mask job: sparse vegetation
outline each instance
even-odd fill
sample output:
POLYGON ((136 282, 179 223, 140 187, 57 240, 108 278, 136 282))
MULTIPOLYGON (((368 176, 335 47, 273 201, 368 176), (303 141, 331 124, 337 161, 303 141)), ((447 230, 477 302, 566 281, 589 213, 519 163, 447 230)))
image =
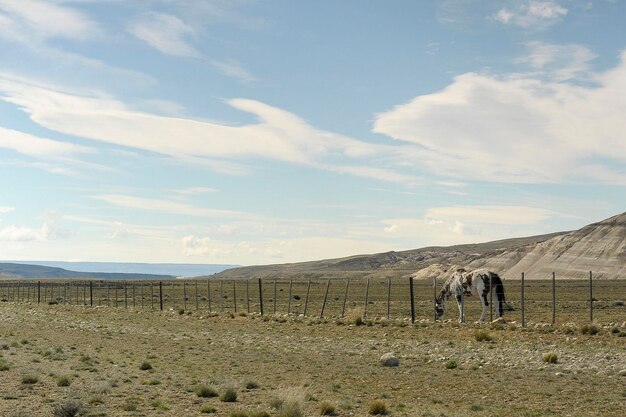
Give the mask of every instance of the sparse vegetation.
POLYGON ((484 330, 479 330, 475 332, 474 337, 476 341, 481 342, 492 342, 493 338, 491 334, 484 330))
POLYGON ((600 330, 600 326, 594 323, 589 323, 591 324, 586 324, 582 326, 581 326, 580 330, 582 334, 589 335, 595 335, 599 333, 601 329, 600 330))
POLYGON ((215 413, 217 412, 217 408, 211 405, 205 405, 201 407, 200 412, 206 414, 210 414, 215 413))
POLYGON ((35 376, 37 375, 28 374, 23 376, 22 376, 21 380, 22 384, 26 384, 28 385, 35 384, 39 382, 39 377, 35 376))
POLYGON ((320 404, 320 414, 326 416, 332 416, 336 415, 336 409, 335 405, 329 402, 325 401, 320 404))
POLYGON ((220 401, 225 402, 236 402, 238 397, 237 392, 235 388, 230 386, 225 388, 223 392, 220 396, 220 401))
POLYGON ((71 378, 69 376, 61 375, 62 376, 57 376, 56 381, 57 386, 61 387, 65 387, 70 386, 71 382, 71 378))
POLYGON ((217 397, 218 395, 217 391, 213 388, 208 386, 202 385, 198 387, 197 387, 195 391, 195 392, 198 397, 205 398, 217 397))
POLYGON ((558 356, 557 353, 553 352, 547 352, 543 357, 543 361, 550 364, 556 364, 558 360, 558 356))
POLYGON ((450 360, 448 360, 445 365, 446 369, 454 369, 458 367, 458 364, 456 360, 452 359, 450 360))
POLYGON ((79 416, 83 408, 82 403, 75 401, 71 401, 56 405, 53 410, 53 417, 74 417, 79 416))
POLYGON ((145 361, 141 363, 139 367, 140 370, 152 370, 153 368, 153 367, 150 362, 146 361, 145 361))
POLYGON ((368 413, 371 415, 385 415, 389 414, 389 412, 386 404, 381 400, 376 400, 369 404, 368 413))

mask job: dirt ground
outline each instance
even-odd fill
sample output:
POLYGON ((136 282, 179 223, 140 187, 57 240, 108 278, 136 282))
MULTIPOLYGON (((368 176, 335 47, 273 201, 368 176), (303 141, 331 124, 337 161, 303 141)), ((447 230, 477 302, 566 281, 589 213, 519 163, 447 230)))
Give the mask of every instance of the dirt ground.
POLYGON ((580 326, 522 328, 514 323, 492 325, 433 323, 425 319, 413 325, 407 320, 389 321, 372 318, 358 327, 353 317, 340 321, 278 316, 260 316, 244 314, 209 314, 205 311, 181 312, 176 310, 160 311, 2 302, 0 308, 0 416, 49 416, 72 403, 79 404, 81 416, 265 416, 296 417, 320 415, 323 411, 341 416, 367 416, 373 401, 381 400, 391 416, 624 416, 626 404, 626 328, 603 326, 597 335, 582 334, 580 326), (226 402, 217 397, 199 397, 199 387, 212 387, 219 395, 233 388, 238 394, 235 402, 226 402), (391 351, 401 360, 398 367, 382 367, 379 357, 391 351), (556 363, 547 363, 543 357, 550 352, 556 353, 556 363), (294 401, 295 411, 280 407, 280 402, 294 401), (478 331, 489 340, 479 341, 478 331))

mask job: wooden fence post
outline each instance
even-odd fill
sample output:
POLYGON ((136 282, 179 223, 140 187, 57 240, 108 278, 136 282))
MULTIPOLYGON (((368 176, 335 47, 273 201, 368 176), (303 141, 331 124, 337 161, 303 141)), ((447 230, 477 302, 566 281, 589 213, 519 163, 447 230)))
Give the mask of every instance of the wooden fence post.
POLYGON ((198 291, 198 281, 196 278, 195 283, 195 308, 197 312, 199 309, 198 291))
POLYGON ((291 309, 292 291, 292 285, 293 281, 291 279, 289 283, 288 300, 288 315, 292 314, 291 313, 291 309))
POLYGON ((589 292, 590 312, 590 322, 593 322, 593 286, 592 275, 592 271, 589 271, 589 292))
POLYGON ((175 284, 173 279, 171 282, 171 296, 172 300, 171 301, 172 305, 172 309, 176 310, 175 301, 175 284))
POLYGON ((308 305, 309 296, 311 283, 311 278, 309 278, 308 281, 307 290, 305 298, 305 304, 303 314, 306 317, 308 305))
POLYGON ((438 278, 434 277, 433 282, 433 293, 434 297, 433 300, 433 306, 434 320, 436 323, 437 319, 437 312, 436 308, 437 298, 437 279, 438 278))
POLYGON ((344 318, 348 292, 350 279, 348 278, 347 277, 346 284, 344 294, 343 302, 342 307, 341 318, 344 318))
POLYGON ((186 282, 187 281, 183 280, 183 308, 186 312, 187 308, 187 299, 186 286, 186 282))
POLYGON ((224 310, 224 290, 223 288, 224 284, 223 280, 220 280, 220 311, 223 312, 224 310))
POLYGON ((246 302, 247 312, 249 315, 250 311, 250 304, 249 285, 249 279, 246 279, 246 302))
POLYGON ((390 317, 390 310, 391 292, 391 279, 392 278, 388 277, 387 288, 387 318, 389 321, 390 317))
POLYGON ((328 279, 324 297, 323 302, 323 303, 320 315, 320 319, 323 319, 323 315, 325 308, 325 307, 327 300, 330 284, 330 279, 328 279))
POLYGON ((274 290, 273 305, 273 313, 276 314, 277 308, 277 282, 275 277, 273 282, 274 286, 274 290))
POLYGON ((369 285, 370 281, 369 278, 367 278, 366 283, 365 299, 364 312, 364 318, 368 317, 367 316, 367 311, 369 300, 369 285))
POLYGON ((411 316, 411 320, 413 324, 415 321, 415 308, 414 291, 414 287, 413 276, 409 277, 409 284, 410 300, 411 316))
POLYGON ((127 288, 127 284, 125 281, 124 286, 124 302, 125 308, 128 308, 128 299, 127 301, 128 295, 127 288))
POLYGON ((522 327, 526 327, 525 314, 525 276, 524 272, 522 272, 521 277, 521 303, 522 327))
POLYGON ((210 314, 212 312, 211 299, 211 298, 210 279, 207 279, 207 298, 208 310, 210 314))
POLYGON ((41 301, 41 281, 38 281, 37 284, 37 303, 39 304, 41 301))
POLYGON ((556 275, 553 271, 552 276, 552 325, 554 326, 556 323, 556 275))
POLYGON ((154 310, 154 286, 153 282, 150 282, 150 294, 151 306, 151 310, 154 310))
POLYGON ((163 296, 162 285, 162 281, 159 281, 159 294, 160 310, 163 311, 163 296))
POLYGON ((89 285, 90 301, 90 306, 94 307, 93 306, 93 281, 89 281, 89 285))
POLYGON ((233 280, 233 298, 234 312, 237 313, 237 303, 236 286, 236 280, 233 280))
POLYGON ((136 304, 135 287, 135 282, 131 282, 131 289, 132 301, 132 305, 133 309, 136 309, 136 304))
POLYGON ((140 288, 141 306, 142 311, 144 308, 144 282, 142 281, 140 281, 140 288))
POLYGON ((260 312, 262 316, 264 314, 263 303, 263 297, 262 282, 261 278, 258 278, 259 296, 260 312))

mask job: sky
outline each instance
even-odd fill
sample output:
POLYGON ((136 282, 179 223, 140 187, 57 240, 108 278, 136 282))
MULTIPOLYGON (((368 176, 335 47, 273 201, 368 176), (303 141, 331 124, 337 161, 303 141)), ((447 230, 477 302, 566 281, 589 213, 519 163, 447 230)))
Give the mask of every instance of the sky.
POLYGON ((480 242, 574 229, 626 211, 626 2, 603 0, 506 1, 460 0, 421 1, 381 0, 303 1, 281 0, 0 0, 0 260, 32 260, 262 264, 294 262, 441 245, 480 242))

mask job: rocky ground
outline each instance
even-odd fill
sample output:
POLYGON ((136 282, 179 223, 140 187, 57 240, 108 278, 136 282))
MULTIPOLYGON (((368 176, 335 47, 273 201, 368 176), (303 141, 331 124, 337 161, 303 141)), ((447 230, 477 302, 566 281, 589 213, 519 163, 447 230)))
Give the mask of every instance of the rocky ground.
POLYGON ((74 402, 85 416, 195 416, 206 415, 259 417, 264 416, 299 417, 280 403, 293 402, 301 415, 312 416, 330 412, 343 416, 364 416, 372 412, 372 402, 381 400, 390 415, 405 416, 623 416, 626 400, 626 328, 618 326, 598 326, 599 334, 583 334, 580 325, 540 326, 523 329, 514 323, 488 325, 444 323, 374 320, 357 325, 357 318, 324 321, 280 316, 209 315, 205 312, 154 311, 1 303, 0 314, 0 416, 48 416, 74 402), (221 401, 219 397, 200 397, 198 390, 208 386, 221 395, 231 388, 238 394, 235 402, 221 401), (400 361, 398 366, 386 367, 381 364, 380 357, 390 352, 400 361), (555 353, 556 363, 549 363, 548 354, 555 353))

